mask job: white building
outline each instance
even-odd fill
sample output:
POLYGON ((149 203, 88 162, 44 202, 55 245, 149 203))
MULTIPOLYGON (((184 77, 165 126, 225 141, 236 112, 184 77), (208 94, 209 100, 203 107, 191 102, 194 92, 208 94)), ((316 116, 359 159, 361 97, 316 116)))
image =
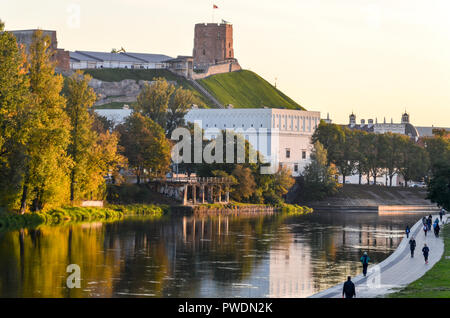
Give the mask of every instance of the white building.
POLYGON ((172 58, 168 56, 159 54, 135 53, 127 53, 123 52, 119 53, 111 53, 87 51, 77 51, 73 52, 70 52, 70 69, 76 69, 107 68, 145 69, 160 69, 168 67, 164 61, 172 58))
POLYGON ((273 163, 277 162, 284 166, 292 170, 293 176, 297 176, 301 174, 308 163, 309 165, 311 152, 313 147, 311 143, 311 137, 320 122, 320 112, 280 109, 263 108, 257 109, 244 109, 193 109, 189 111, 185 118, 187 122, 197 122, 203 129, 208 130, 214 129, 219 130, 231 130, 244 136, 256 150, 260 152, 265 158, 273 163))

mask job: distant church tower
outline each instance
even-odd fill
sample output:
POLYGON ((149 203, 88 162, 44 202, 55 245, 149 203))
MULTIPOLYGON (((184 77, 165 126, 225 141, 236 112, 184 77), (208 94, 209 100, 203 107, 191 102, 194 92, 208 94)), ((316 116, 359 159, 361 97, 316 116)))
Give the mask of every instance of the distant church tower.
POLYGON ((356 116, 352 111, 352 113, 349 117, 349 123, 351 127, 352 125, 352 127, 356 125, 356 116))
POLYGON ((405 112, 402 116, 402 118, 401 123, 404 124, 410 123, 410 118, 409 114, 405 111, 405 112))
POLYGON ((195 25, 194 49, 193 51, 194 65, 200 67, 218 63, 234 59, 233 36, 233 26, 227 23, 219 24, 209 23, 207 24, 203 23, 195 25))

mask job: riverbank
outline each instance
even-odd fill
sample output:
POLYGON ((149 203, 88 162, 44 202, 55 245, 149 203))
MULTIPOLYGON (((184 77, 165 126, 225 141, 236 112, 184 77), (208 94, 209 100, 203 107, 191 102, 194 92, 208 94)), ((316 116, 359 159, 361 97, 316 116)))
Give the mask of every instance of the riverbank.
MULTIPOLYGON (((409 248, 409 240, 405 237, 394 252, 389 257, 379 264, 369 266, 367 278, 361 274, 351 278, 356 287, 356 296, 359 298, 366 298, 383 297, 400 289, 415 281, 421 277, 439 261, 444 252, 444 243, 442 238, 435 238, 432 232, 426 237, 422 230, 422 222, 420 219, 411 229, 411 235, 415 238, 417 246, 415 258, 411 258, 409 248), (421 251, 425 242, 430 248, 429 264, 425 264, 421 251)), ((311 296, 311 298, 337 298, 342 297, 342 283, 311 296)), ((434 214, 433 220, 439 216, 434 214)), ((445 216, 444 222, 447 220, 445 216)))
POLYGON ((389 187, 372 185, 344 185, 336 195, 327 198, 321 201, 311 202, 307 204, 318 211, 364 212, 377 212, 388 213, 392 211, 425 212, 434 213, 439 211, 436 205, 426 199, 427 193, 425 189, 415 188, 389 187))
POLYGON ((314 209, 304 206, 295 205, 289 204, 284 204, 276 206, 269 205, 255 204, 249 204, 233 202, 234 203, 222 204, 205 204, 194 206, 192 208, 193 214, 197 216, 202 215, 231 215, 254 214, 265 214, 284 213, 292 215, 302 215, 312 213, 314 209))
POLYGON ((0 231, 9 230, 14 230, 24 228, 33 228, 43 224, 50 225, 56 225, 83 222, 95 222, 100 221, 109 222, 119 220, 126 216, 140 215, 158 217, 163 215, 169 213, 169 206, 160 205, 162 206, 155 205, 135 204, 133 205, 109 205, 104 208, 82 207, 65 207, 54 209, 44 212, 29 213, 21 214, 4 212, 0 213, 0 231))
POLYGON ((450 275, 448 274, 450 271, 450 229, 448 226, 443 230, 442 235, 445 247, 444 253, 440 261, 436 264, 424 276, 410 284, 406 287, 398 292, 388 295, 391 298, 450 298, 450 275))

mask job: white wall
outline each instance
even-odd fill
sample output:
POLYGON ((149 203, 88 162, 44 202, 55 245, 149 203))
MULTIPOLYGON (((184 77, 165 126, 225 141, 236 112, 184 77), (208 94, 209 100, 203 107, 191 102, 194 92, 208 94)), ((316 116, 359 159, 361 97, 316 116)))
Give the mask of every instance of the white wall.
POLYGON ((259 109, 193 109, 189 111, 185 118, 187 122, 201 121, 201 127, 204 129, 214 128, 223 130, 228 129, 235 131, 240 129, 244 130, 244 135, 249 135, 248 131, 252 129, 256 130, 259 142, 247 138, 254 148, 259 151, 267 158, 276 156, 279 162, 292 170, 294 176, 298 176, 310 161, 310 155, 312 150, 311 137, 320 121, 320 112, 313 112, 294 110, 261 108, 259 109), (264 139, 262 135, 266 130, 268 134, 266 146, 259 143, 264 139), (286 149, 290 149, 290 157, 286 158, 286 149), (306 159, 302 158, 302 151, 306 151, 306 159), (294 171, 295 164, 298 168, 298 172, 294 171))

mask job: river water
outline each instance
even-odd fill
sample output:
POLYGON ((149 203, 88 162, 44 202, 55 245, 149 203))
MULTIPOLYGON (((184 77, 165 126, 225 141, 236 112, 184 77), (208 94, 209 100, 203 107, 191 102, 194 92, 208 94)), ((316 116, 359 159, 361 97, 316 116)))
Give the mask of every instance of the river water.
POLYGON ((368 251, 370 258, 378 264, 393 252, 403 237, 406 224, 413 225, 423 215, 415 214, 380 215, 376 213, 317 213, 305 216, 289 217, 279 215, 250 217, 169 217, 160 219, 128 218, 118 222, 82 224, 51 227, 42 226, 34 230, 0 232, 0 297, 306 297, 344 281, 348 275, 355 275, 361 272, 359 258, 364 251, 368 251), (69 264, 77 264, 80 268, 80 288, 68 288, 66 282, 69 275, 66 270, 69 264))

